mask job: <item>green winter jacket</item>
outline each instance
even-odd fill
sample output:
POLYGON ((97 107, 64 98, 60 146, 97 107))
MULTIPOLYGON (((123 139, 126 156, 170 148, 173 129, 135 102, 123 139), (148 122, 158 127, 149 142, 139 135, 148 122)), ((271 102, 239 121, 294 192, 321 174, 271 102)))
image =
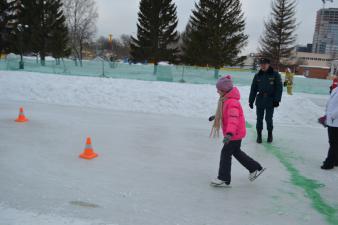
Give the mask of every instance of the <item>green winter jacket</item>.
POLYGON ((276 102, 280 102, 282 97, 283 87, 281 76, 278 72, 274 71, 272 67, 270 67, 265 73, 261 70, 256 74, 253 80, 251 87, 250 95, 249 99, 249 103, 252 104, 256 101, 256 106, 259 108, 268 108, 273 107, 273 103, 276 102))

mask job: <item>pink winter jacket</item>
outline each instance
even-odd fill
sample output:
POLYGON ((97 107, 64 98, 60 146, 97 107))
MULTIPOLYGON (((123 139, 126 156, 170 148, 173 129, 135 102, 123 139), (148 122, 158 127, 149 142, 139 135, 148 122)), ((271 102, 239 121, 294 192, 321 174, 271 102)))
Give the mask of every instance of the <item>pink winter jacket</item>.
POLYGON ((225 136, 229 133, 233 135, 231 140, 239 140, 243 139, 246 135, 246 127, 244 115, 242 107, 239 100, 240 100, 240 93, 239 91, 235 86, 230 92, 225 95, 226 99, 227 98, 224 102, 223 107, 223 135, 225 136))

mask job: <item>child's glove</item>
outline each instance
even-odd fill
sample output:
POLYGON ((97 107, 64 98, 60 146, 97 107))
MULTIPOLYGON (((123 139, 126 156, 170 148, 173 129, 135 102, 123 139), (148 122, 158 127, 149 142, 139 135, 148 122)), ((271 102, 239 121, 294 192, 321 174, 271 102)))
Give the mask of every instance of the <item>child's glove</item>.
POLYGON ((249 106, 252 110, 254 107, 253 103, 249 103, 249 106))
POLYGON ((279 107, 279 102, 273 102, 273 107, 275 108, 279 107))
POLYGON ((228 134, 224 137, 223 141, 224 145, 230 144, 228 143, 230 142, 233 135, 232 134, 228 134))
POLYGON ((318 122, 326 128, 327 127, 326 120, 326 115, 321 117, 318 119, 318 122))
POLYGON ((215 119, 215 115, 211 116, 210 116, 208 120, 211 122, 215 119))

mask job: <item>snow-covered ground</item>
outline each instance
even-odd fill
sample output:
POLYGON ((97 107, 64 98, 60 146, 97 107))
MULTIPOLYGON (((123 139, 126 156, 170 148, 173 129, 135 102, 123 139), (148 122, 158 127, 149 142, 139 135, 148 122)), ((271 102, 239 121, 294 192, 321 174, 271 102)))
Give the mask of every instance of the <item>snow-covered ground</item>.
MULTIPOLYGON (((109 109, 122 111, 167 114, 198 118, 206 118, 214 113, 217 100, 217 94, 214 86, 210 85, 183 84, 179 83, 157 82, 100 78, 90 77, 64 76, 50 75, 34 73, 27 73, 4 71, 0 71, 0 99, 19 101, 37 102, 42 103, 109 109)), ((304 94, 297 94, 293 96, 284 95, 283 103, 276 114, 276 122, 285 125, 300 125, 314 127, 320 127, 316 123, 317 118, 322 115, 328 96, 304 94)), ((255 118, 255 111, 249 111, 248 103, 249 87, 241 87, 242 102, 246 112, 247 119, 253 121, 255 118)))
MULTIPOLYGON (((323 113, 327 96, 303 94, 284 96, 282 104, 275 114, 275 144, 255 145, 254 127, 249 129, 242 149, 269 169, 259 179, 252 183, 247 180, 247 171, 234 160, 232 172, 232 189, 214 189, 209 186, 209 181, 216 176, 221 145, 220 140, 209 139, 210 124, 206 120, 214 111, 217 98, 215 88, 210 85, 200 85, 84 77, 58 76, 53 75, 0 71, 0 194, 0 224, 9 225, 104 225, 216 225, 325 224, 338 225, 338 198, 337 194, 338 178, 338 169, 323 171, 319 169, 328 149, 326 131, 315 122, 323 113), (92 161, 85 161, 78 158, 84 146, 87 135, 92 137, 94 148, 100 156, 92 161), (24 106, 29 123, 17 124, 13 122, 20 106, 24 106)), ((240 87, 247 121, 254 126, 255 112, 247 107, 248 87, 240 87)))

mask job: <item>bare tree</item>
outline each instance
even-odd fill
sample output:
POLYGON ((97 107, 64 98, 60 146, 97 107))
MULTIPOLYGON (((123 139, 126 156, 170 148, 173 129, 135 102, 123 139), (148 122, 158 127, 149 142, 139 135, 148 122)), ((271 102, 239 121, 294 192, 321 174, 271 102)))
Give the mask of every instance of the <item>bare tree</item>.
POLYGON ((129 58, 130 56, 130 48, 131 36, 129 35, 124 34, 122 35, 121 35, 119 39, 120 39, 120 47, 119 51, 118 56, 122 58, 127 58, 125 57, 129 58))
POLYGON ((129 46, 131 41, 131 36, 126 34, 122 34, 120 37, 120 39, 123 45, 125 46, 129 46))
POLYGON ((73 56, 80 61, 80 65, 82 66, 83 53, 84 45, 87 43, 91 42, 96 32, 96 25, 98 14, 95 0, 63 0, 64 4, 64 12, 67 19, 67 23, 70 37, 69 38, 73 56))

